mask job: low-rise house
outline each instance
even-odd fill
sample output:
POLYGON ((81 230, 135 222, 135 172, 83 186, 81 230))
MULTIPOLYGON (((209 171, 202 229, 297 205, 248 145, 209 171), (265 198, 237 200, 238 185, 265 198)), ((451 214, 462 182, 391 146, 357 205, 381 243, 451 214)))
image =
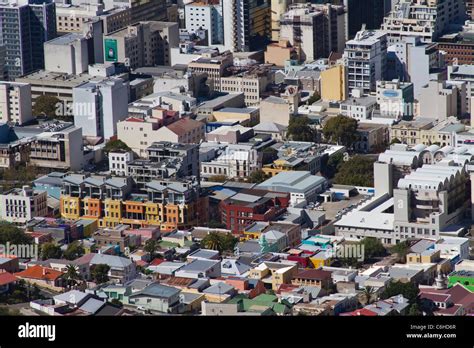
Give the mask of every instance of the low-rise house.
POLYGON ((0 275, 0 294, 3 294, 9 292, 12 285, 16 283, 19 279, 12 274, 8 272, 1 272, 0 275))
POLYGON ((244 278, 230 276, 225 279, 225 282, 229 284, 235 288, 239 294, 244 294, 247 298, 251 299, 257 296, 266 292, 264 284, 261 280, 256 279, 244 278))
POLYGON ((294 277, 291 283, 295 285, 302 286, 315 286, 320 287, 325 290, 329 290, 329 289, 332 284, 332 280, 331 273, 333 272, 326 271, 319 269, 306 269, 308 270, 303 270, 297 273, 294 277))
POLYGON ((275 291, 283 284, 289 284, 292 280, 297 271, 297 263, 289 261, 282 262, 263 262, 258 265, 250 270, 248 276, 249 278, 261 280, 267 288, 271 288, 275 291))
POLYGON ((199 249, 187 255, 187 260, 188 262, 192 262, 194 260, 218 260, 220 259, 219 252, 220 251, 208 249, 199 249))
POLYGON ((474 293, 470 291, 460 284, 456 284, 448 289, 441 289, 433 287, 420 287, 420 292, 419 296, 420 300, 426 307, 431 308, 435 316, 455 316, 474 315, 474 293))
POLYGON ((119 283, 124 284, 136 278, 137 274, 136 267, 134 263, 130 259, 118 256, 102 254, 87 254, 75 260, 76 263, 82 264, 84 263, 88 264, 92 271, 94 266, 102 264, 108 265, 110 269, 108 273, 108 276, 111 281, 119 283))
POLYGON ((192 278, 216 278, 221 276, 221 271, 220 260, 195 259, 191 262, 187 264, 175 272, 175 277, 192 278))
POLYGON ((7 272, 11 273, 18 272, 20 268, 19 267, 19 259, 17 256, 11 255, 0 254, 0 272, 7 272))
POLYGON ((28 283, 38 285, 39 287, 43 287, 51 289, 57 291, 62 291, 64 284, 64 273, 59 271, 37 265, 36 265, 14 274, 18 279, 24 280, 28 283))
POLYGON ((235 276, 240 277, 245 275, 251 268, 250 266, 239 261, 240 260, 226 258, 228 259, 223 259, 221 263, 221 275, 224 276, 235 276))
POLYGON ((138 307, 142 307, 147 310, 160 312, 163 313, 177 312, 180 298, 179 295, 181 291, 176 288, 154 283, 147 286, 143 289, 134 293, 129 296, 129 304, 138 307))
POLYGON ((408 300, 401 295, 396 295, 385 300, 381 300, 369 305, 365 306, 364 308, 355 310, 351 312, 343 313, 342 312, 341 316, 381 316, 402 315, 406 315, 410 304, 408 300))

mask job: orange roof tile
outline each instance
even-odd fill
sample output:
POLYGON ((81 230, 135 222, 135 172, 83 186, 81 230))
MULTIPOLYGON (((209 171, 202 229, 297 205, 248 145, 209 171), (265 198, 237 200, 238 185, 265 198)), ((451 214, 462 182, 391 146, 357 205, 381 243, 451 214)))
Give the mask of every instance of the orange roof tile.
POLYGON ((14 282, 18 280, 14 275, 8 272, 2 272, 4 273, 0 273, 0 286, 3 286, 14 282))
POLYGON ((25 270, 21 272, 16 273, 15 276, 22 278, 36 279, 41 280, 48 280, 53 281, 57 279, 63 275, 65 273, 48 268, 43 267, 39 265, 35 265, 35 266, 30 267, 25 270))

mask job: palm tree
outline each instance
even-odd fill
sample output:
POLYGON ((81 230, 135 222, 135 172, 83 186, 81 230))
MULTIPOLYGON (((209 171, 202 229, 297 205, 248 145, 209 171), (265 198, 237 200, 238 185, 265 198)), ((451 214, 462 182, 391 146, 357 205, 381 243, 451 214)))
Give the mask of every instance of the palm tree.
POLYGON ((367 305, 371 303, 373 299, 375 292, 376 292, 374 288, 370 286, 366 286, 363 291, 362 294, 363 299, 364 297, 364 305, 367 305))
POLYGON ((75 265, 69 264, 66 268, 65 278, 67 286, 71 288, 77 284, 79 280, 83 279, 82 278, 78 272, 77 268, 75 265))
POLYGON ((222 239, 220 235, 218 233, 212 232, 211 232, 202 240, 202 244, 205 248, 214 250, 221 251, 223 247, 222 243, 222 239))

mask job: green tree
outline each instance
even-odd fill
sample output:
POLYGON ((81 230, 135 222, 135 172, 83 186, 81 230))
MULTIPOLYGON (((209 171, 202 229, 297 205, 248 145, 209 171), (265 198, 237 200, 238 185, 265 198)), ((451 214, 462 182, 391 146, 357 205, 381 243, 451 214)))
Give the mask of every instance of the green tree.
POLYGON ((418 285, 410 282, 405 283, 398 281, 396 282, 391 282, 380 295, 381 299, 386 299, 398 295, 403 295, 412 305, 416 302, 419 291, 418 285))
POLYGON ((98 284, 102 284, 108 281, 109 280, 108 273, 110 271, 110 267, 108 265, 104 264, 98 264, 93 267, 93 268, 91 272, 92 279, 98 284))
POLYGON ((256 183, 258 184, 263 182, 267 179, 265 174, 262 170, 258 170, 251 173, 248 178, 248 182, 252 183, 256 183))
POLYGON ((348 149, 353 147, 354 143, 359 140, 359 134, 357 130, 358 126, 358 123, 356 119, 339 115, 332 118, 327 121, 323 128, 323 133, 326 139, 330 142, 344 145, 348 149))
POLYGON ((361 294, 361 298, 362 296, 364 303, 362 304, 366 305, 370 304, 373 301, 376 291, 373 287, 369 286, 366 286, 363 290, 361 294))
POLYGON ((63 257, 68 260, 74 260, 84 255, 85 251, 81 244, 77 241, 76 241, 69 244, 65 252, 64 253, 63 257))
POLYGON ((113 299, 109 302, 114 306, 120 308, 124 307, 123 306, 122 302, 120 300, 116 299, 113 299))
POLYGON ((347 161, 341 163, 335 176, 333 181, 335 184, 350 185, 368 187, 373 187, 374 182, 373 171, 373 166, 374 160, 370 158, 362 156, 355 156, 347 161))
POLYGON ((409 308, 407 315, 410 316, 422 316, 422 312, 419 305, 417 303, 413 303, 409 308))
POLYGON ((41 247, 41 257, 43 260, 52 259, 60 259, 62 255, 62 252, 60 247, 54 243, 50 242, 46 243, 44 243, 41 247))
POLYGON ((300 116, 298 117, 292 117, 289 122, 289 125, 287 131, 287 135, 290 139, 294 141, 315 142, 317 139, 317 134, 315 130, 310 126, 310 119, 305 116, 300 116))
POLYGON ((56 97, 47 95, 41 95, 35 99, 35 101, 32 112, 36 116, 44 116, 50 119, 66 116, 63 114, 58 114, 58 107, 61 103, 61 100, 56 97))
POLYGON ((392 247, 390 250, 392 253, 396 253, 400 262, 405 263, 407 254, 411 251, 410 245, 410 241, 407 240, 399 243, 392 247))
POLYGON ((10 245, 27 244, 31 244, 33 240, 30 236, 27 235, 24 231, 12 224, 7 222, 2 221, 4 222, 0 222, 0 244, 6 245, 4 244, 10 243, 10 245))
POLYGON ((78 271, 77 266, 70 264, 66 266, 66 272, 64 276, 68 288, 73 288, 82 278, 78 271))
POLYGON ((397 138, 393 138, 390 143, 390 145, 395 144, 399 144, 402 142, 397 138))
POLYGON ((308 99, 308 104, 311 105, 320 100, 321 98, 321 97, 317 91, 315 91, 313 95, 308 99))
POLYGON ((220 234, 215 232, 211 232, 206 236, 202 239, 201 244, 202 247, 207 249, 216 250, 220 252, 223 250, 223 242, 221 237, 220 234))
POLYGON ((322 167, 321 171, 323 175, 327 178, 333 178, 342 164, 344 160, 344 155, 341 153, 337 153, 328 158, 327 156, 323 157, 322 167))
POLYGON ((386 250, 381 242, 377 238, 371 237, 367 237, 360 241, 360 243, 364 249, 364 258, 366 259, 370 259, 374 257, 384 256, 386 254, 386 250))
POLYGON ((222 236, 221 235, 222 245, 222 250, 225 251, 233 252, 236 244, 238 243, 238 238, 234 237, 235 236, 230 233, 227 233, 222 236))
POLYGON ((155 240, 153 239, 149 239, 145 242, 144 251, 148 253, 149 253, 151 258, 153 259, 159 247, 159 243, 155 240))
POLYGON ((124 150, 125 151, 131 151, 131 150, 127 144, 122 141, 118 139, 114 139, 116 140, 111 140, 107 142, 103 150, 107 154, 112 151, 124 150))

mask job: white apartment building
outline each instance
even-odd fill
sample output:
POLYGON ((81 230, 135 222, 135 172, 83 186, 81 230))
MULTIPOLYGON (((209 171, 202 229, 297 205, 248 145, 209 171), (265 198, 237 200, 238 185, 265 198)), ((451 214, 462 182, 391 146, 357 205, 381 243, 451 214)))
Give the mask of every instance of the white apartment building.
POLYGON ((220 45, 224 43, 224 33, 222 11, 222 5, 219 3, 216 4, 211 2, 201 1, 195 1, 185 6, 185 24, 187 30, 193 33, 203 29, 207 31, 208 39, 208 45, 220 45))
POLYGON ((36 217, 42 217, 47 216, 48 211, 47 204, 47 192, 34 190, 27 186, 25 186, 21 189, 14 189, 6 192, 0 195, 0 218, 5 221, 22 224, 27 222, 36 217))
POLYGON ((343 57, 348 73, 348 86, 349 90, 356 88, 362 88, 365 93, 369 93, 371 91, 375 91, 376 87, 376 81, 384 79, 386 71, 387 43, 387 35, 381 32, 361 30, 357 33, 354 39, 346 42, 346 46, 343 57))
POLYGON ((73 89, 74 124, 78 127, 82 127, 83 131, 83 136, 102 137, 105 139, 109 139, 117 134, 117 123, 127 117, 128 113, 128 88, 126 83, 120 78, 109 78, 100 80, 92 80, 73 89))
POLYGON ((214 154, 209 155, 213 158, 209 160, 205 160, 201 157, 201 178, 207 178, 218 175, 222 175, 231 178, 246 178, 252 173, 262 168, 262 153, 260 153, 250 145, 238 144, 231 144, 219 147, 217 143, 208 142, 210 143, 203 143, 201 152, 210 151, 214 154))
POLYGON ((377 101, 375 97, 368 96, 366 97, 354 98, 350 98, 340 104, 340 112, 343 116, 350 117, 356 119, 360 121, 364 121, 372 118, 373 113, 377 105, 377 101))
POLYGON ((462 0, 401 0, 395 6, 394 10, 389 13, 384 19, 381 30, 387 33, 390 44, 403 40, 404 37, 411 36, 419 36, 423 42, 433 42, 447 30, 449 26, 455 23, 463 22, 465 15, 465 8, 462 0))
POLYGON ((109 170, 112 175, 119 176, 128 176, 127 163, 133 161, 134 157, 134 153, 131 151, 113 151, 108 154, 109 164, 109 170))
POLYGON ((11 123, 21 125, 34 119, 32 112, 32 106, 31 85, 24 83, 17 83, 0 81, 0 123, 11 123))

